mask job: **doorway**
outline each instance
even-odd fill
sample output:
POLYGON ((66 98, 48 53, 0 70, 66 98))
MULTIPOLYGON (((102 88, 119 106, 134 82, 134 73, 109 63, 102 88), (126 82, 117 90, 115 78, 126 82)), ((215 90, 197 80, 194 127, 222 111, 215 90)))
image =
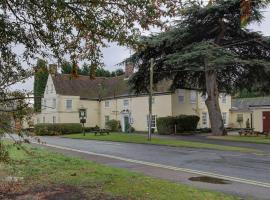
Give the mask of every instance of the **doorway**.
POLYGON ((129 120, 129 116, 124 116, 124 131, 125 133, 129 133, 130 125, 129 120))
POLYGON ((268 112, 263 112, 263 131, 268 132, 270 132, 270 111, 266 111, 268 112))

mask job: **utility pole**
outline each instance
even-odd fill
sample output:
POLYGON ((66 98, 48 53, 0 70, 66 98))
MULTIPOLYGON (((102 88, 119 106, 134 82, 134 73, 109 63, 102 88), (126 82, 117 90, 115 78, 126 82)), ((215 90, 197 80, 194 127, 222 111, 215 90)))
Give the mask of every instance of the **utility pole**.
POLYGON ((148 141, 151 141, 152 125, 152 104, 153 88, 153 73, 154 63, 154 59, 152 58, 150 62, 150 80, 149 97, 149 108, 148 125, 148 141))

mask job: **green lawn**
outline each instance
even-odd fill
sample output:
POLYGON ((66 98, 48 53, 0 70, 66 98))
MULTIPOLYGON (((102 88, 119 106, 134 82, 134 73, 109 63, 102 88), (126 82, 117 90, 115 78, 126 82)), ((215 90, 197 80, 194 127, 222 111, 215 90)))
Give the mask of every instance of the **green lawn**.
POLYGON ((152 141, 148 141, 146 135, 131 134, 115 133, 111 133, 110 135, 98 136, 100 135, 96 136, 95 135, 90 133, 85 135, 87 136, 83 136, 83 134, 77 134, 65 135, 64 137, 75 139, 97 140, 106 141, 124 142, 129 143, 151 144, 156 145, 163 145, 177 147, 199 148, 210 149, 220 150, 227 151, 231 151, 252 152, 258 152, 258 151, 254 149, 237 147, 220 145, 204 143, 179 140, 167 139, 154 137, 153 136, 152 141))
POLYGON ((130 172, 126 170, 108 167, 74 157, 69 157, 48 151, 44 149, 27 146, 28 149, 32 151, 32 155, 25 154, 22 150, 18 150, 13 147, 10 150, 13 159, 15 159, 15 163, 13 167, 1 164, 0 165, 0 195, 9 195, 12 199, 18 195, 28 195, 26 199, 34 199, 30 197, 44 196, 55 195, 53 199, 80 199, 103 200, 188 200, 192 199, 197 200, 234 200, 238 198, 220 193, 203 190, 188 186, 154 178, 148 177, 138 173, 130 172), (6 192, 2 191, 5 184, 1 178, 8 175, 20 177, 24 179, 16 183, 15 191, 10 185, 6 192), (12 192, 17 194, 14 197, 12 192), (4 176, 3 172, 7 173, 4 176))
POLYGON ((266 138, 265 136, 241 136, 235 135, 237 136, 210 136, 207 138, 214 139, 222 140, 235 141, 246 142, 257 143, 270 144, 270 137, 266 138))

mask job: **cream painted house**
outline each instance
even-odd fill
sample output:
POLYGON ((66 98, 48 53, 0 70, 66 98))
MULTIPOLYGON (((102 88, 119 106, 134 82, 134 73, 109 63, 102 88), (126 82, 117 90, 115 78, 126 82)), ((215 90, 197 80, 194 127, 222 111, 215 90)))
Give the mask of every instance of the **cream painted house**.
POLYGON ((256 98, 244 98, 234 99, 232 102, 231 117, 231 121, 229 126, 235 128, 247 128, 247 122, 248 120, 249 127, 254 129, 255 131, 264 132, 262 131, 269 132, 270 130, 270 97, 258 97, 256 98))
MULTIPOLYGON (((106 121, 113 119, 121 121, 122 132, 126 132, 130 124, 137 131, 147 131, 148 107, 148 98, 147 94, 136 95, 129 89, 128 78, 131 74, 132 70, 126 69, 126 74, 122 76, 108 78, 102 77, 98 77, 92 81, 88 76, 79 76, 75 78, 68 75, 62 75, 58 74, 49 76, 42 101, 42 112, 36 116, 35 123, 80 123, 79 115, 78 113, 79 109, 86 109, 87 117, 85 127, 91 127, 98 126, 105 129, 106 121)), ((183 114, 190 115, 196 115, 200 117, 198 128, 203 128, 210 127, 208 112, 205 103, 205 99, 198 91, 194 90, 179 89, 174 92, 170 92, 170 83, 164 81, 156 85, 153 99, 153 116, 152 126, 156 129, 156 121, 157 117, 175 116, 183 114)), ((231 96, 224 94, 220 96, 220 105, 225 126, 229 126, 230 122, 231 96)))

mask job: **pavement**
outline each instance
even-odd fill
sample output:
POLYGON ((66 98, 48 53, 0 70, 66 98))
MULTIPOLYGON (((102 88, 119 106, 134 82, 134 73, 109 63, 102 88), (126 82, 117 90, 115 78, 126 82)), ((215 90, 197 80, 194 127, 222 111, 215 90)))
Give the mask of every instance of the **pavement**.
MULTIPOLYGON (((110 166, 122 168, 137 172, 141 172, 147 175, 172 181, 186 184, 205 189, 227 193, 239 196, 243 199, 270 199, 270 153, 259 154, 253 153, 246 153, 203 149, 183 148, 178 148, 165 146, 125 143, 86 140, 55 137, 40 137, 41 141, 47 143, 42 146, 57 152, 80 157, 110 166), (190 181, 190 177, 199 177, 204 176, 220 178, 228 181, 227 184, 218 184, 190 181)), ((39 146, 42 144, 34 144, 39 146)))

